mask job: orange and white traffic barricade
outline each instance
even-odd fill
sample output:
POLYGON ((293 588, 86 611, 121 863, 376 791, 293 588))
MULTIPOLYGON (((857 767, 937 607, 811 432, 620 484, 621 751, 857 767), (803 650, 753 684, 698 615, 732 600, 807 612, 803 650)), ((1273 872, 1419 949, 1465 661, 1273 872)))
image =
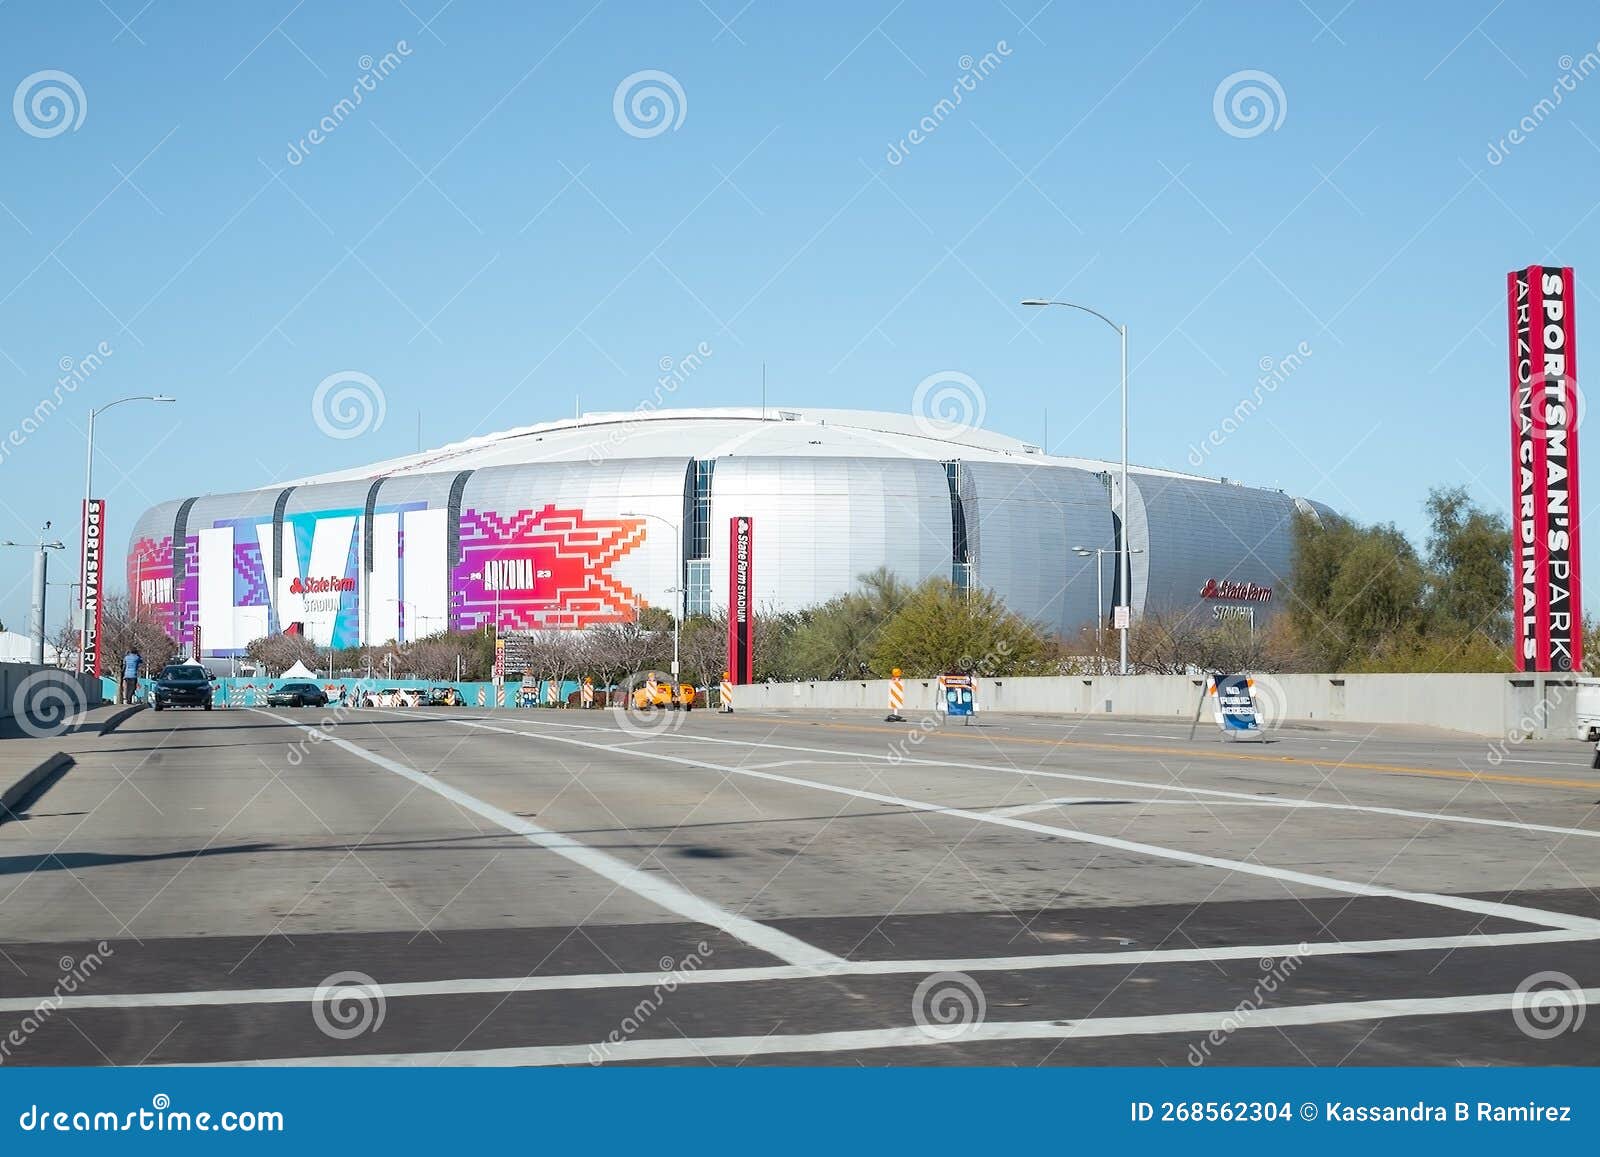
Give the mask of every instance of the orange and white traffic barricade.
POLYGON ((901 669, 897 667, 892 670, 888 693, 888 713, 884 721, 893 722, 900 722, 905 720, 900 712, 904 702, 904 688, 901 669))
POLYGON ((724 713, 734 713, 733 700, 734 696, 733 685, 730 672, 725 672, 721 681, 719 698, 720 702, 719 712, 724 713))
POLYGON ((580 686, 580 706, 586 710, 594 707, 594 688, 591 678, 585 677, 580 686))
POLYGON ((479 686, 476 690, 475 698, 476 706, 481 708, 485 706, 487 697, 485 687, 479 686))
POLYGON ((559 693, 559 689, 556 681, 552 679, 546 682, 545 699, 546 705, 551 708, 558 706, 559 693))

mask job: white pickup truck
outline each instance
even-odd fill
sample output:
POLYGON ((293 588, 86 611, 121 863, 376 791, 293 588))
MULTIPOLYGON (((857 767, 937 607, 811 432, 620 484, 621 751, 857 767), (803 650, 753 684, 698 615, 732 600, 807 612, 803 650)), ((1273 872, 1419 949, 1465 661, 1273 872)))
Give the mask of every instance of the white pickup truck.
POLYGON ((1576 681, 1575 724, 1574 734, 1576 738, 1592 741, 1600 741, 1600 679, 1580 679, 1576 681))

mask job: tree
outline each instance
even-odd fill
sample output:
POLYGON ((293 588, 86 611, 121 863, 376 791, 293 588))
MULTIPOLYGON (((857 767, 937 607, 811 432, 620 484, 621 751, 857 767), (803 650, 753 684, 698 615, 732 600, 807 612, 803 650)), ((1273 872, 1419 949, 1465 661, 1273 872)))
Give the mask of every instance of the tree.
MULTIPOLYGON (((80 626, 74 617, 62 623, 53 634, 46 639, 49 645, 55 649, 58 665, 67 670, 76 670, 79 665, 79 648, 80 626)), ((1 632, 4 625, 0 625, 1 632)))
POLYGON ((1310 665, 1319 670, 1344 670, 1374 653, 1390 635, 1419 629, 1424 616, 1422 600, 1428 576, 1414 548, 1393 525, 1360 526, 1343 518, 1329 517, 1319 520, 1302 515, 1296 518, 1294 554, 1290 585, 1290 615, 1310 665))
POLYGON ((714 615, 694 615, 685 620, 680 639, 681 659, 684 677, 698 686, 713 686, 718 683, 727 667, 728 624, 726 615, 721 613, 714 615))
POLYGON ((886 678, 888 670, 877 670, 872 659, 879 635, 910 594, 908 586, 884 567, 859 576, 857 588, 814 609, 793 631, 791 663, 798 677, 830 679, 856 677, 868 674, 886 678))
POLYGON ((322 665, 322 654, 310 639, 302 635, 277 634, 259 638, 247 643, 246 656, 262 667, 271 675, 276 675, 291 667, 297 662, 314 671, 322 665))
MULTIPOLYGON (((133 602, 127 596, 118 595, 104 598, 101 605, 101 631, 99 640, 103 655, 115 660, 136 648, 145 661, 147 671, 158 671, 175 657, 180 649, 179 644, 169 636, 164 625, 154 610, 146 605, 133 602)), ((107 669, 108 665, 103 659, 102 667, 107 669)))
POLYGON ((1458 638, 1471 634, 1481 634, 1487 642, 1508 648, 1511 644, 1510 595, 1510 526, 1505 518, 1482 509, 1470 500, 1464 487, 1432 489, 1426 504, 1430 527, 1427 548, 1428 581, 1427 610, 1430 631, 1458 638))
POLYGON ((949 671, 966 671, 982 675, 1020 675, 1052 673, 1058 665, 1047 641, 1033 625, 1006 609, 992 590, 961 591, 947 579, 929 579, 910 593, 880 634, 873 652, 873 670, 888 671, 898 666, 910 677, 926 677, 949 671))
POLYGON ((671 658, 670 616, 666 616, 668 628, 664 631, 646 624, 653 621, 641 616, 631 621, 605 624, 591 629, 588 652, 598 681, 604 685, 618 684, 649 670, 665 670, 671 658))

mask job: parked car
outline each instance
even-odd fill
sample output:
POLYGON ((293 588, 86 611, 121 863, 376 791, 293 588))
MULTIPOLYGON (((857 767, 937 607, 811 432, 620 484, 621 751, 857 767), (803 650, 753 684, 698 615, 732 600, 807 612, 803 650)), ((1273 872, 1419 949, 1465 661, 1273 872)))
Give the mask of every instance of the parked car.
POLYGON ((423 693, 414 689, 398 688, 377 689, 363 692, 359 704, 364 707, 414 707, 420 705, 423 693))
POLYGON ((437 706, 461 706, 463 701, 460 694, 455 687, 447 686, 435 686, 427 689, 422 700, 422 705, 437 706))
POLYGON ((213 705, 213 676, 203 667, 192 664, 172 664, 162 669, 150 689, 150 705, 157 711, 179 706, 199 707, 209 711, 213 705))
POLYGON ((289 682, 267 692, 266 701, 269 706, 318 707, 327 705, 328 697, 324 690, 316 684, 308 682, 289 682))

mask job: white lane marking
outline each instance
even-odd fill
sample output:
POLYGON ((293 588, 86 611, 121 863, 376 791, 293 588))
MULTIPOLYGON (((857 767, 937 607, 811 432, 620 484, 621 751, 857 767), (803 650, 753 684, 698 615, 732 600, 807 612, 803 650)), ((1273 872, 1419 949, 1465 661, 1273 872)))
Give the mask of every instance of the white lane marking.
MULTIPOLYGON (((881 753, 859 752, 678 733, 674 736, 679 740, 769 750, 832 755, 848 755, 906 765, 964 769, 1027 777, 1038 777, 1162 792, 1177 792, 1210 798, 1255 801, 1270 799, 1287 807, 1386 815, 1394 817, 1600 839, 1600 829, 1587 829, 1368 805, 1273 797, 1250 793, 1192 787, 1175 783, 1150 782, 1084 774, 946 760, 897 757, 881 753)), ((619 734, 615 729, 586 725, 528 721, 539 727, 587 731, 606 735, 619 734)), ((469 725, 469 720, 451 719, 457 725, 469 725)))
POLYGON ((838 962, 840 958, 776 929, 731 912, 680 887, 658 873, 649 873, 609 854, 582 844, 565 835, 542 827, 396 761, 308 725, 294 723, 290 725, 407 780, 586 869, 671 913, 719 929, 790 964, 824 965, 838 962))
MULTIPOLYGON (((1164 1034, 1204 1035, 1211 1032, 1345 1023, 1407 1017, 1443 1016, 1508 1011, 1523 1006, 1527 997, 1516 992, 1431 998, 1405 998, 1260 1008, 1242 1019, 1236 1008, 1204 1012, 1044 1021, 988 1021, 967 1026, 956 1036, 933 1037, 921 1025, 805 1034, 695 1038, 634 1039, 613 1043, 513 1047, 445 1052, 365 1054, 248 1060, 196 1067, 303 1066, 332 1067, 371 1066, 537 1066, 586 1064, 595 1061, 645 1061, 717 1056, 789 1055, 1009 1041, 1087 1039, 1164 1034)), ((1572 1003, 1600 1004, 1600 989, 1586 989, 1568 994, 1572 1003)))
POLYGON ((1009 816, 1019 816, 1049 811, 1062 806, 1081 805, 1113 805, 1147 807, 1152 806, 1169 806, 1210 808, 1217 807, 1254 807, 1275 808, 1294 807, 1292 803, 1275 800, 1239 800, 1207 801, 1192 799, 1137 799, 1122 797, 1059 797, 1035 803, 994 809, 991 814, 1009 816))
MULTIPOLYGON (((454 979, 379 983, 386 999, 438 996, 655 987, 672 979, 676 985, 709 985, 766 981, 795 981, 853 976, 928 975, 943 972, 1041 971, 1091 967, 1141 968, 1153 965, 1222 961, 1320 957, 1389 952, 1465 950, 1586 941, 1600 937, 1558 930, 1303 944, 1280 944, 1048 954, 941 960, 888 960, 846 961, 830 966, 782 965, 708 969, 675 973, 641 972, 454 979)), ((0 1012, 30 1012, 46 999, 60 1009, 111 1009, 294 1003, 313 1001, 321 990, 310 987, 65 995, 0 998, 0 1012)))
MULTIPOLYGON (((901 807, 910 810, 961 818, 1109 848, 1151 858, 1164 859, 1353 895, 1389 898, 1571 931, 1600 934, 1600 920, 1516 905, 1479 900, 1469 897, 1416 891, 1345 880, 1259 863, 1228 859, 1073 829, 1069 829, 897 796, 647 750, 632 749, 616 753, 626 757, 649 759, 732 775, 738 775, 901 807)), ((452 720, 456 725, 603 751, 615 751, 612 746, 550 733, 544 730, 529 732, 466 720, 452 720)))

